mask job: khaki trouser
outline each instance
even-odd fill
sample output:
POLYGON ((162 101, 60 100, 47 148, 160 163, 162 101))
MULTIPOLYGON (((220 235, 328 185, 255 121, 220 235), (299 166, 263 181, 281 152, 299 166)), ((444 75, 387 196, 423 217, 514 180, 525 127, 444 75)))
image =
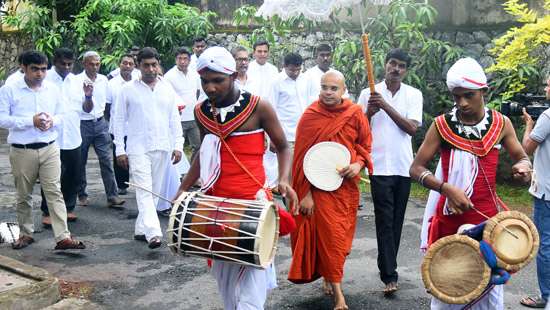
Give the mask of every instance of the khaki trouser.
POLYGON ((10 147, 10 161, 17 191, 17 219, 20 227, 21 235, 33 236, 34 228, 32 213, 32 198, 31 193, 38 177, 45 195, 52 223, 52 227, 56 242, 70 237, 67 224, 67 213, 60 187, 60 178, 61 168, 59 147, 55 142, 45 147, 38 149, 23 149, 10 147))

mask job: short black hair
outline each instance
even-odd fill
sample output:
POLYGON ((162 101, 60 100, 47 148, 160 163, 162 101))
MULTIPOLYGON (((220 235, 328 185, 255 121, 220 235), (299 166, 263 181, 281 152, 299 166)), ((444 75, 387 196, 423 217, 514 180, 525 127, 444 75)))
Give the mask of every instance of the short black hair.
POLYGON ((23 52, 20 56, 22 66, 23 65, 27 66, 31 64, 47 64, 48 60, 47 56, 43 53, 35 50, 29 50, 31 51, 27 51, 23 52))
POLYGON ((385 63, 387 63, 391 58, 398 59, 398 60, 406 62, 407 68, 409 68, 411 64, 412 60, 411 56, 405 51, 403 49, 399 48, 392 48, 387 54, 385 59, 385 63))
POLYGON ((255 51, 258 46, 261 46, 266 45, 268 48, 269 51, 270 47, 270 46, 267 40, 261 39, 257 41, 253 44, 253 50, 255 51))
POLYGON ((315 51, 315 55, 318 55, 319 52, 331 52, 332 54, 332 47, 328 44, 324 43, 322 43, 317 46, 315 51))
POLYGON ((301 66, 303 63, 303 59, 301 55, 296 53, 290 53, 284 56, 284 66, 293 65, 297 66, 301 66))
POLYGON ((160 60, 160 57, 156 49, 152 47, 144 47, 138 52, 137 57, 137 62, 140 63, 144 59, 149 59, 154 58, 158 60, 160 60))
POLYGON ((180 47, 176 50, 175 54, 175 58, 176 57, 182 54, 186 54, 189 57, 191 57, 191 52, 185 47, 180 47))
POLYGON ((200 42, 205 42, 206 44, 206 40, 205 37, 204 37, 200 36, 202 37, 197 37, 193 39, 193 44, 200 42))
POLYGON ((241 46, 236 46, 238 47, 233 48, 231 51, 232 56, 235 58, 237 53, 244 51, 248 53, 248 51, 245 47, 241 46))
POLYGON ((121 63, 124 58, 130 58, 134 60, 135 63, 136 61, 135 56, 132 54, 128 52, 128 53, 123 54, 119 59, 119 63, 121 63))
POLYGON ((54 51, 54 56, 53 61, 54 63, 59 60, 66 59, 70 60, 74 60, 75 58, 74 52, 71 49, 64 47, 60 48, 59 48, 54 51))

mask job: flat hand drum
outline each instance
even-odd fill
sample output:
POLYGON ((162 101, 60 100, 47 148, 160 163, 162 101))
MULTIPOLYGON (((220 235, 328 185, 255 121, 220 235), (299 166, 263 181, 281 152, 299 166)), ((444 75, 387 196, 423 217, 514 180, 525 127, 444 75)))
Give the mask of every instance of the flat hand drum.
POLYGON ((486 222, 483 234, 483 240, 491 244, 497 257, 497 262, 498 266, 510 271, 517 271, 530 262, 537 253, 540 241, 538 232, 532 221, 524 213, 517 211, 504 211, 499 213, 486 222), (514 235, 510 234, 508 231, 512 232, 514 235))
POLYGON ((479 253, 479 243, 475 240, 469 237, 462 235, 452 235, 440 239, 430 246, 423 259, 421 269, 423 282, 428 292, 435 297, 446 303, 453 304, 466 304, 478 297, 488 285, 490 279, 491 271, 479 253))
POLYGON ((273 203, 250 200, 229 199, 206 195, 196 192, 184 192, 174 203, 170 217, 167 232, 168 246, 174 254, 186 254, 233 262, 259 268, 266 268, 272 261, 275 254, 279 233, 279 218, 277 210, 273 203))

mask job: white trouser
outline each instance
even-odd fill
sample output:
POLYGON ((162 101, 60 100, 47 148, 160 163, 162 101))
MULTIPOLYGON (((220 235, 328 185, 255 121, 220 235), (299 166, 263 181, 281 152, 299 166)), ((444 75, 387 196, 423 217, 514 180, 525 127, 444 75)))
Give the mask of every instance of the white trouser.
MULTIPOLYGON (((503 296, 503 285, 496 285, 489 293, 469 309, 472 310, 500 310, 504 309, 503 296)), ((436 298, 432 296, 431 305, 431 310, 458 310, 463 309, 465 305, 447 304, 436 298)))
POLYGON ((264 309, 264 304, 266 300, 268 291, 276 287, 276 278, 273 265, 265 269, 260 269, 228 262, 213 260, 212 273, 216 279, 219 293, 221 294, 223 301, 225 310, 260 310, 264 309))
MULTIPOLYGON (((160 193, 166 171, 167 162, 170 161, 171 153, 164 151, 153 151, 143 154, 135 154, 129 155, 130 179, 135 183, 156 193, 160 193)), ((135 235, 145 235, 148 241, 155 236, 162 237, 162 233, 159 220, 156 211, 156 206, 158 202, 158 198, 146 191, 136 188, 136 200, 138 208, 138 215, 135 226, 135 235)))

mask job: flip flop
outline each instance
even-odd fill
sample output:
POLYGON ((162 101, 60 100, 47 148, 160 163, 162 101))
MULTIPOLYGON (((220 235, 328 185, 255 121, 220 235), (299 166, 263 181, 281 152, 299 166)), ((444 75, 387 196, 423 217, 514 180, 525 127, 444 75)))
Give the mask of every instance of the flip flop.
POLYGON ((80 241, 71 238, 67 238, 57 242, 57 243, 54 249, 55 250, 62 250, 77 249, 77 250, 81 249, 85 249, 85 245, 80 241))
POLYGON ((524 306, 531 308, 545 308, 545 307, 547 303, 542 297, 539 296, 537 297, 526 296, 528 297, 525 297, 520 300, 520 304, 522 304, 524 306))
POLYGON ((387 284, 383 291, 384 295, 384 296, 388 297, 393 295, 398 289, 398 285, 397 282, 391 282, 387 284))

